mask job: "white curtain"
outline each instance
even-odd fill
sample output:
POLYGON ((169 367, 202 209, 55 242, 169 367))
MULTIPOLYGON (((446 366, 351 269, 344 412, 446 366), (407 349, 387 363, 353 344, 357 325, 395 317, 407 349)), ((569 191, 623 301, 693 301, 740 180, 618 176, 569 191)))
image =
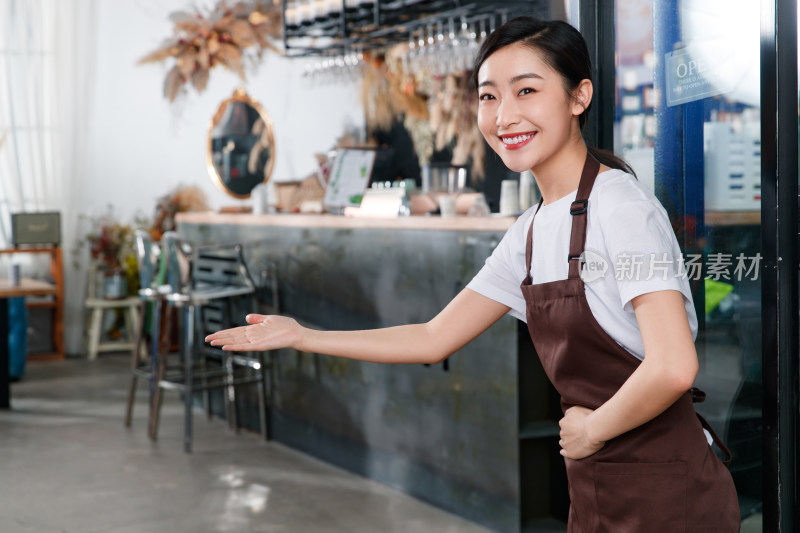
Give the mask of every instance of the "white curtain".
POLYGON ((10 213, 51 210, 61 212, 62 236, 65 272, 65 310, 66 350, 73 353, 80 350, 82 327, 76 327, 75 322, 81 323, 84 276, 72 267, 70 243, 74 242, 78 219, 73 207, 84 189, 86 158, 88 113, 92 96, 95 35, 95 0, 0 0, 0 247, 10 246, 10 213))

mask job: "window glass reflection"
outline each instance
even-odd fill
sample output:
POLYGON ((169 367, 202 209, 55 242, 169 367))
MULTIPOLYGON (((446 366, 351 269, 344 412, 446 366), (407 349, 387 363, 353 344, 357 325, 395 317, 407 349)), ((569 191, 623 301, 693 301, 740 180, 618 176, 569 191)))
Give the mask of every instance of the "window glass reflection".
POLYGON ((734 453, 731 470, 739 497, 744 531, 761 531, 761 281, 759 277, 761 234, 759 71, 759 2, 723 0, 628 0, 616 2, 617 74, 615 150, 631 164, 641 181, 653 189, 669 214, 682 249, 700 326, 696 345, 702 368, 696 384, 707 393, 707 401, 696 406, 734 453))

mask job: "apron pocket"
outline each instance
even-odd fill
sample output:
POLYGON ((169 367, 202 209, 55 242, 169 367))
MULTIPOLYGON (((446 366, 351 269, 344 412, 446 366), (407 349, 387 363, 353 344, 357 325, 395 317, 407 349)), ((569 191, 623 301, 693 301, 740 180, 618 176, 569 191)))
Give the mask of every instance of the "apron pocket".
POLYGON ((599 531, 617 533, 646 531, 650 533, 664 532, 677 533, 685 531, 686 500, 687 494, 687 465, 683 462, 672 462, 668 463, 594 463, 595 491, 599 513, 599 531))

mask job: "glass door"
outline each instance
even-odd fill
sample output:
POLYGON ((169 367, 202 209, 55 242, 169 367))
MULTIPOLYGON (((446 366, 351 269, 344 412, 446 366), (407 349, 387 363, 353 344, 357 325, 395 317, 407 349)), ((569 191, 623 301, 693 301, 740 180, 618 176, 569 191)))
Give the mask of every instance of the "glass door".
POLYGON ((630 163, 641 181, 653 190, 668 212, 683 253, 684 268, 691 285, 699 323, 697 349, 701 367, 696 385, 707 393, 706 402, 695 405, 734 454, 730 469, 736 484, 743 522, 742 531, 762 531, 762 282, 760 66, 760 3, 747 0, 628 0, 615 2, 616 62, 616 108, 613 149, 630 163))

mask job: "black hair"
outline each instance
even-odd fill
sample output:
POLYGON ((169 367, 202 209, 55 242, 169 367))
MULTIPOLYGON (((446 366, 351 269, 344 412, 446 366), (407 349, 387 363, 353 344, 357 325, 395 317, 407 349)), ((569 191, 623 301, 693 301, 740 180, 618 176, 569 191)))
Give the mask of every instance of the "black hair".
MULTIPOLYGON (((476 91, 478 87, 478 72, 482 64, 495 52, 507 46, 519 43, 540 53, 543 61, 561 75, 565 90, 571 99, 581 81, 585 79, 592 81, 592 70, 591 61, 586 43, 580 32, 566 22, 555 20, 543 20, 528 16, 520 16, 510 20, 491 33, 482 44, 477 54, 472 74, 472 84, 476 91)), ((622 170, 635 176, 633 169, 623 160, 610 151, 587 146, 588 152, 601 163, 609 167, 622 170)), ((579 116, 579 126, 583 129, 591 106, 591 102, 579 116)))

